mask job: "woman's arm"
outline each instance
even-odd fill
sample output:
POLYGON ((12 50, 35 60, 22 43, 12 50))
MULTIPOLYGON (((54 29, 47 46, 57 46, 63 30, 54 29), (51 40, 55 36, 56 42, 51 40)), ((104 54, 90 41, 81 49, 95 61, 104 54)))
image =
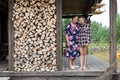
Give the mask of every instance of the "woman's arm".
POLYGON ((70 45, 68 38, 68 34, 66 34, 65 37, 66 37, 67 47, 71 46, 70 45))
POLYGON ((71 33, 69 32, 70 30, 70 25, 67 25, 65 31, 65 36, 66 40, 67 44, 66 42, 67 46, 68 48, 69 46, 69 37, 67 36, 71 33))

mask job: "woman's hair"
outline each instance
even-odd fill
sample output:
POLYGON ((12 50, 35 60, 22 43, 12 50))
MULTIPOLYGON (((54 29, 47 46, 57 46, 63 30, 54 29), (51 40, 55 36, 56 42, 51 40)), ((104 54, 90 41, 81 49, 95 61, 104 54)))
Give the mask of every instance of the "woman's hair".
POLYGON ((72 15, 72 19, 76 17, 80 18, 79 17, 78 15, 74 15, 73 17, 72 15))
POLYGON ((80 18, 84 18, 85 20, 85 17, 83 16, 78 17, 80 18))

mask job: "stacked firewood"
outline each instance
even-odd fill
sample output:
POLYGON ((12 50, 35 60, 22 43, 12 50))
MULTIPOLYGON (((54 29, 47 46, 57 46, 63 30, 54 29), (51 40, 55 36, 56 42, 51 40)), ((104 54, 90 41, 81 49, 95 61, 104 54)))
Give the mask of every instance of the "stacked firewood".
POLYGON ((51 71, 55 71, 56 69, 56 9, 55 0, 15 0, 13 10, 13 17, 12 19, 14 23, 14 50, 15 48, 14 55, 14 67, 15 71, 51 71))

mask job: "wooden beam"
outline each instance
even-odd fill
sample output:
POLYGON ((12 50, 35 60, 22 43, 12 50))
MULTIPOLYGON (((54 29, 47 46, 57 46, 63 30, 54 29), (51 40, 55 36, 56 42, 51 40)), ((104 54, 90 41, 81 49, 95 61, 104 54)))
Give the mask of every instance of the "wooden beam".
MULTIPOLYGON (((117 7, 117 1, 115 0, 110 0, 109 5, 110 3, 109 7, 110 13, 109 11, 110 15, 110 65, 115 62, 116 62, 117 58, 116 60, 116 21, 117 7)), ((117 68, 117 64, 113 65, 115 66, 115 71, 114 69, 113 73, 116 72, 117 68)))
POLYGON ((57 60, 57 69, 58 71, 62 70, 62 0, 56 0, 56 4, 57 8, 56 12, 57 14, 57 58, 56 56, 57 60))
POLYGON ((88 16, 86 17, 91 16, 93 15, 89 14, 85 15, 81 14, 63 14, 62 17, 65 18, 71 18, 76 15, 81 16, 88 16))
MULTIPOLYGON (((113 72, 116 68, 116 66, 113 66, 117 64, 116 60, 115 62, 110 65, 102 75, 96 78, 96 80, 105 80, 109 78, 113 73, 113 72)), ((114 75, 115 80, 117 79, 117 77, 116 79, 114 75)), ((114 80, 114 79, 113 78, 113 80, 114 80)))
MULTIPOLYGON (((110 64, 111 64, 116 61, 116 20, 117 8, 117 4, 116 0, 110 0, 110 10, 109 8, 110 12, 110 64)), ((115 64, 115 66, 116 66, 116 65, 115 64)))
POLYGON ((9 71, 7 72, 0 72, 0 77, 16 77, 14 76, 19 77, 97 77, 101 75, 104 71, 62 71, 48 72, 18 72, 10 71, 12 72, 9 71))
POLYGON ((109 78, 110 76, 111 80, 118 80, 118 74, 114 75, 116 73, 117 67, 116 51, 116 21, 117 7, 117 1, 115 0, 110 0, 110 6, 109 4, 110 8, 109 6, 110 14, 110 67, 108 68, 107 69, 100 77, 96 78, 96 80, 105 80, 109 78))
POLYGON ((9 7, 8 14, 9 12, 8 16, 9 14, 8 21, 8 29, 9 43, 9 70, 15 70, 13 69, 14 65, 14 61, 13 57, 14 51, 14 30, 12 18, 13 12, 13 8, 14 0, 7 0, 10 2, 8 3, 9 7))
POLYGON ((65 18, 71 18, 76 15, 81 16, 84 14, 63 14, 62 17, 65 18))

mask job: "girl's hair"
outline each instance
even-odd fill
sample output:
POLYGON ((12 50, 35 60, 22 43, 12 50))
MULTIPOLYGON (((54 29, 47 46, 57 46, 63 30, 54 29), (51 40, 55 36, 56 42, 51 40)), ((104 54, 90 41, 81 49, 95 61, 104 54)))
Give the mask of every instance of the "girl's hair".
POLYGON ((91 23, 91 21, 92 20, 88 19, 87 18, 86 23, 91 23))

